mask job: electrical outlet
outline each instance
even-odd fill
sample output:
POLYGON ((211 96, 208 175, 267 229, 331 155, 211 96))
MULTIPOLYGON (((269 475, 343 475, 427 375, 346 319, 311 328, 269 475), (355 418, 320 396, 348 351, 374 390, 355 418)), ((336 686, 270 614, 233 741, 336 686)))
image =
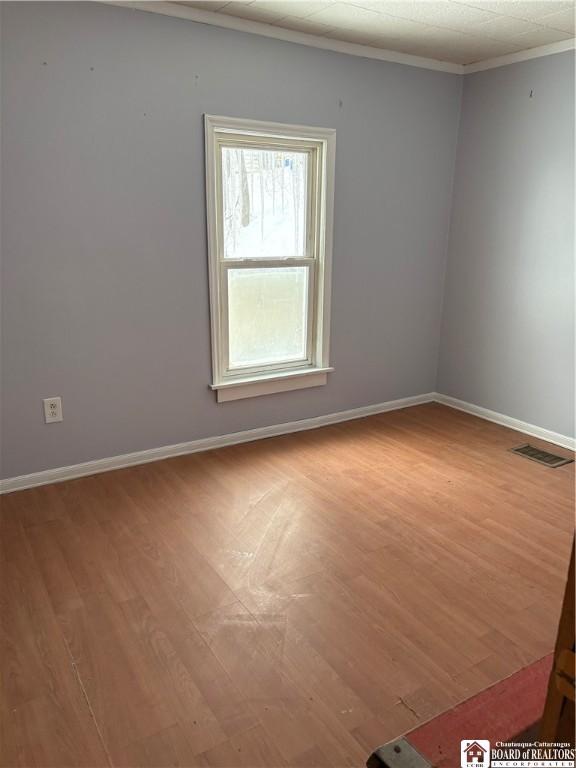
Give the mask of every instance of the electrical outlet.
POLYGON ((51 398, 47 398, 43 400, 45 423, 63 422, 62 403, 61 397, 53 397, 51 398))

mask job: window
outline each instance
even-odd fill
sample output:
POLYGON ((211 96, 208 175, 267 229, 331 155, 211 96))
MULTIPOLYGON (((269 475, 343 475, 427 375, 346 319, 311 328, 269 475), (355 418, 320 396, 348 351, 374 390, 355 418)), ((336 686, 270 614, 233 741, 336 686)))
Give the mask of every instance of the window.
POLYGON ((205 116, 207 197, 213 368, 213 386, 220 401, 325 384, 328 372, 329 313, 335 135, 333 130, 205 116))

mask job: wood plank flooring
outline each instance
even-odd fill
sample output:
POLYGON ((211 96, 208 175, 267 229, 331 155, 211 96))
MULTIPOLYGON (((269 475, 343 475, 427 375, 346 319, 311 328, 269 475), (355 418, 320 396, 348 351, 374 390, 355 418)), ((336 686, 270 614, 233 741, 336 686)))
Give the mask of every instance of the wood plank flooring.
POLYGON ((553 470, 509 453, 507 449, 526 441, 523 435, 433 403, 320 429, 15 493, 2 497, 2 767, 87 766, 245 768, 362 766, 374 747, 408 730, 553 650, 574 522, 574 464, 553 470))

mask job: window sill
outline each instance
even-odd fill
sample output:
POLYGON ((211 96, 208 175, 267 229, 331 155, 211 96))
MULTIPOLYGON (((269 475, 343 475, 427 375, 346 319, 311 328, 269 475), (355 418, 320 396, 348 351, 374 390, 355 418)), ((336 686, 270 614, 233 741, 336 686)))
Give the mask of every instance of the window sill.
POLYGON ((324 368, 309 368, 253 377, 237 378, 217 384, 210 385, 211 389, 217 391, 217 402, 223 402, 275 393, 325 385, 327 381, 327 374, 335 370, 329 366, 324 368))

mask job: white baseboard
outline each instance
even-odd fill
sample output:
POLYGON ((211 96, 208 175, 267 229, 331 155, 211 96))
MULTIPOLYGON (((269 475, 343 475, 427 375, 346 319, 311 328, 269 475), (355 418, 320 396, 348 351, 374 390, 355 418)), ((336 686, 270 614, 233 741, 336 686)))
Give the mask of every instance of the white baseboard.
POLYGON ((428 393, 330 414, 213 437, 96 460, 74 465, 52 469, 0 480, 0 494, 63 481, 113 470, 152 462, 171 457, 209 450, 310 429, 431 402, 435 399, 435 393, 428 393))
POLYGON ((539 427, 474 404, 469 403, 450 396, 439 393, 434 393, 434 400, 437 402, 495 423, 572 450, 576 449, 576 439, 539 427))
POLYGON ((432 402, 436 402, 572 450, 576 448, 575 439, 443 394, 433 392, 425 394, 315 417, 218 436, 111 457, 0 480, 0 495, 11 492, 156 461, 171 457, 179 456, 296 432, 303 431, 377 414, 432 402))

